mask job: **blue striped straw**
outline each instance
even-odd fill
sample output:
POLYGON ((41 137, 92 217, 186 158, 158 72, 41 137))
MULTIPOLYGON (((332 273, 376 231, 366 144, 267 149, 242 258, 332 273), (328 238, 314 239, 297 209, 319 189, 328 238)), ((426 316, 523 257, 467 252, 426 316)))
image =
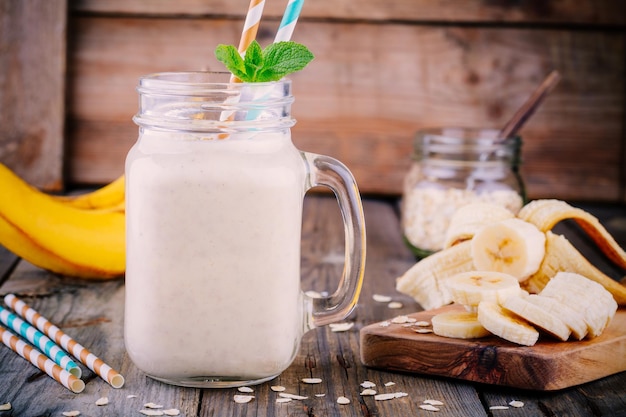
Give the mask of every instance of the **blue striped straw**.
POLYGON ((303 6, 304 0, 289 0, 287 5, 281 22, 278 29, 274 42, 286 41, 290 40, 292 35, 303 6))
POLYGON ((0 306, 0 321, 9 327, 38 348, 62 368, 78 378, 80 378, 82 373, 81 368, 57 345, 49 338, 34 327, 24 321, 4 308, 0 306))

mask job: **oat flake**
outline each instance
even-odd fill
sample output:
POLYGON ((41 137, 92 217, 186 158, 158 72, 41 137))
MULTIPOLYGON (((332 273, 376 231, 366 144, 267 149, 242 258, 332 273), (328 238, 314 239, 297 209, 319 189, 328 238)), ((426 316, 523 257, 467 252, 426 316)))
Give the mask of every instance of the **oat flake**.
POLYGON ((433 333, 433 329, 419 328, 418 329, 414 329, 414 332, 422 334, 433 333))
POLYGON ((384 385, 385 387, 389 387, 397 384, 394 382, 390 382, 392 381, 385 383, 384 385))
POLYGON ((390 302, 387 307, 390 309, 399 309, 403 307, 403 304, 399 302, 390 302))
POLYGON ((344 322, 342 323, 333 323, 329 324, 330 327, 332 332, 343 332, 349 330, 354 326, 354 322, 344 322))
POLYGON ((409 317, 405 315, 400 315, 402 316, 398 316, 392 319, 391 322, 395 324, 404 324, 409 322, 409 317))
POLYGON ((129 396, 128 394, 126 398, 128 399, 137 398, 137 395, 131 394, 129 396))
POLYGON ((359 394, 362 396, 372 396, 377 394, 377 393, 374 389, 368 388, 366 389, 365 389, 359 394))
POLYGON ((180 410, 176 409, 166 409, 168 410, 163 410, 163 414, 169 416, 177 416, 180 414, 180 410))
POLYGON ((431 323, 427 321, 417 321, 413 324, 416 326, 423 327, 427 327, 431 325, 431 323))
POLYGON ((145 415, 148 416, 160 416, 164 415, 163 411, 154 409, 144 409, 139 411, 140 413, 145 415))
POLYGON ((324 393, 319 393, 314 395, 316 396, 314 397, 322 398, 320 397, 325 397, 326 394, 324 393))
POLYGON ((72 411, 62 412, 63 415, 67 417, 73 417, 78 416, 82 413, 79 412, 81 411, 76 410, 72 411))
POLYGON ((10 402, 6 402, 8 403, 0 404, 0 411, 6 411, 11 410, 12 407, 10 402))
POLYGON ((510 408, 507 406, 490 406, 489 409, 492 410, 506 410, 510 408))
POLYGON ((440 409, 432 405, 428 404, 422 404, 418 407, 424 410, 436 412, 440 411, 440 409))
POLYGON ((382 327, 388 327, 390 326, 390 322, 388 321, 384 321, 379 324, 381 328, 382 327))
POLYGON ((524 402, 517 400, 511 400, 513 401, 509 402, 509 405, 516 408, 520 408, 524 406, 524 402))
POLYGON ((323 381, 322 380, 321 378, 303 378, 302 381, 303 383, 310 384, 319 384, 323 381))
POLYGON ((350 400, 347 397, 341 396, 337 398, 337 403, 343 405, 345 405, 350 404, 350 400))
POLYGON ((366 380, 359 385, 364 388, 372 388, 376 386, 376 384, 370 381, 366 380))
POLYGON ((393 399, 395 398, 395 394, 393 393, 388 393, 384 394, 379 394, 374 396, 374 399, 377 401, 383 401, 393 399))
POLYGON ((153 409, 158 409, 163 408, 163 405, 156 404, 151 402, 144 404, 144 408, 153 409))
POLYGON ((255 391, 251 388, 246 386, 242 386, 237 388, 238 391, 244 393, 251 393, 255 391))
POLYGON ((304 400, 309 398, 305 396, 302 396, 298 395, 282 392, 278 394, 280 395, 278 396, 285 398, 289 398, 295 400, 304 400))
POLYGON ((387 303, 392 301, 392 297, 390 296, 382 295, 378 294, 374 294, 373 297, 374 301, 383 303, 387 303))
POLYGON ((277 392, 282 392, 286 390, 287 389, 283 386, 281 386, 275 385, 270 387, 272 391, 277 392))
POLYGON ((254 396, 250 395, 234 395, 234 401, 241 404, 250 402, 253 398, 254 400, 254 396))
POLYGON ((95 405, 99 406, 103 406, 109 404, 108 397, 100 397, 95 403, 95 405))
POLYGON ((285 403, 290 402, 293 400, 290 398, 283 398, 281 397, 276 399, 276 403, 285 403))
POLYGON ((441 401, 432 399, 428 399, 423 401, 424 404, 427 404, 435 406, 441 406, 445 404, 441 401))

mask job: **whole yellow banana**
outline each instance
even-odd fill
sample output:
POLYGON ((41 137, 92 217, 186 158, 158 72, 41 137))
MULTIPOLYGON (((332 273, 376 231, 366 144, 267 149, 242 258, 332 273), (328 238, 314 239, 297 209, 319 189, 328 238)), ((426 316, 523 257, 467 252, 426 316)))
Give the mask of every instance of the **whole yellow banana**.
POLYGON ((122 175, 110 183, 94 191, 78 195, 62 196, 55 196, 56 199, 74 207, 86 209, 120 209, 124 210, 125 196, 125 176, 122 175))
POLYGON ((25 182, 4 165, 0 164, 0 243, 12 252, 35 265, 53 272, 69 276, 93 279, 108 279, 122 276, 125 271, 125 214, 123 210, 107 208, 99 209, 84 209, 75 207, 70 203, 40 191, 25 182))

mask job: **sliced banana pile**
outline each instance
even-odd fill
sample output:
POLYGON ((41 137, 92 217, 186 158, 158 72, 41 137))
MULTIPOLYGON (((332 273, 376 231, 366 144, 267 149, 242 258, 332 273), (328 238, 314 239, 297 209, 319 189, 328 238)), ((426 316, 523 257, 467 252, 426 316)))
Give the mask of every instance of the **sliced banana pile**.
POLYGON ((559 200, 536 200, 523 207, 517 215, 485 203, 468 205, 455 212, 446 235, 446 247, 441 251, 421 260, 396 280, 396 290, 411 296, 427 310, 455 302, 466 306, 469 313, 460 318, 440 317, 433 324, 433 330, 453 327, 462 321, 466 323, 467 335, 460 330, 455 337, 475 337, 477 323, 490 332, 517 343, 531 345, 535 343, 539 335, 537 328, 559 339, 594 337, 601 333, 615 313, 618 305, 626 305, 626 288, 593 266, 566 238, 551 231, 554 225, 565 219, 574 219, 607 257, 620 267, 626 269, 626 253, 593 215, 559 200), (583 305, 582 309, 573 310, 569 305, 583 305), (500 277, 494 280, 494 272, 500 277))

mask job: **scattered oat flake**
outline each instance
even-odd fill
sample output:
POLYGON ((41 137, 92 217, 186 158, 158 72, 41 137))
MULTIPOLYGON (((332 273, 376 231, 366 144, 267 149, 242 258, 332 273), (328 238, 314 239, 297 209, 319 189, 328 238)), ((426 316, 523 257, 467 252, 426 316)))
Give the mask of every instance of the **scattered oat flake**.
POLYGON ((176 409, 166 409, 168 410, 163 410, 163 414, 167 416, 177 416, 180 414, 180 410, 176 409))
POLYGON ((332 332, 343 332, 349 330, 354 326, 354 322, 344 322, 342 323, 333 323, 329 324, 330 327, 332 332))
POLYGON ((489 409, 492 410, 506 410, 510 408, 507 406, 490 406, 489 409))
POLYGON ((399 309, 403 307, 403 304, 399 302, 394 302, 392 301, 386 306, 390 309, 399 309))
POLYGON ((416 328, 418 329, 414 329, 414 332, 422 334, 433 333, 433 331, 432 329, 420 328, 416 328))
POLYGON ((8 403, 0 404, 0 411, 6 411, 11 410, 12 407, 10 402, 6 402, 8 403))
POLYGON ((385 383, 384 385, 385 387, 389 387, 397 384, 394 382, 390 382, 392 381, 385 383))
POLYGON ((316 396, 314 397, 325 397, 326 394, 324 393, 319 393, 314 395, 316 396))
POLYGON ((275 385, 270 387, 272 391, 277 392, 282 392, 286 390, 287 389, 283 386, 281 386, 275 385))
POLYGON ((392 319, 391 322, 395 324, 401 324, 408 323, 409 321, 409 317, 405 315, 401 315, 392 319))
POLYGON ((392 297, 390 296, 383 295, 379 294, 374 294, 373 297, 374 301, 383 303, 387 303, 392 301, 392 297))
POLYGON ((250 402, 253 398, 254 400, 254 396, 250 395, 234 395, 234 401, 241 404, 250 402))
POLYGON ((163 408, 163 405, 156 404, 151 402, 144 404, 144 408, 153 409, 158 409, 163 408))
POLYGON ((304 400, 309 398, 305 396, 302 396, 298 395, 282 392, 278 394, 280 395, 278 396, 285 398, 289 398, 295 400, 304 400))
POLYGON ((427 404, 435 406, 441 406, 445 404, 441 401, 432 399, 428 399, 423 401, 424 404, 427 404))
POLYGON ((128 394, 126 398, 129 399, 133 398, 137 398, 137 395, 131 394, 129 396, 128 394))
POLYGON ((395 398, 400 398, 408 396, 408 393, 404 392, 396 392, 395 394, 394 392, 395 398))
POLYGON ((372 388, 376 386, 376 384, 370 381, 366 380, 359 385, 364 388, 372 388))
POLYGON ((323 381, 322 380, 321 378, 303 378, 302 381, 303 383, 310 384, 319 384, 323 381))
POLYGON ((150 409, 144 409, 139 411, 140 413, 145 415, 148 416, 163 416, 164 414, 162 410, 150 409))
POLYGON ((413 324, 416 326, 422 327, 426 327, 431 325, 431 323, 427 321, 417 321, 413 324))
POLYGON ((81 414, 80 411, 76 410, 72 410, 74 411, 70 411, 62 412, 63 415, 67 417, 73 417, 78 416, 81 414))
POLYGON ((276 401, 276 403, 285 403, 290 402, 293 400, 290 398, 277 398, 276 401))
POLYGON ((440 411, 440 409, 432 405, 428 404, 421 404, 420 406, 419 404, 419 408, 424 410, 436 412, 440 411))
POLYGON ((372 396, 377 394, 377 391, 373 389, 369 388, 365 388, 360 394, 362 396, 372 396))
POLYGON ((511 400, 513 401, 509 402, 509 405, 515 408, 520 408, 524 406, 524 402, 517 400, 511 400))
POLYGON ((109 404, 108 397, 100 397, 95 403, 95 405, 99 406, 103 406, 109 404))
POLYGON ((377 401, 383 401, 393 399, 395 398, 395 393, 386 393, 384 394, 378 394, 374 396, 374 399, 377 401))
POLYGON ((388 321, 384 321, 379 324, 381 328, 382 327, 389 327, 391 323, 388 321))
POLYGON ((337 403, 343 405, 350 404, 350 399, 346 398, 348 397, 341 396, 337 398, 337 403))
POLYGON ((244 393, 251 393, 255 391, 251 388, 246 386, 242 386, 237 388, 238 391, 244 393))

